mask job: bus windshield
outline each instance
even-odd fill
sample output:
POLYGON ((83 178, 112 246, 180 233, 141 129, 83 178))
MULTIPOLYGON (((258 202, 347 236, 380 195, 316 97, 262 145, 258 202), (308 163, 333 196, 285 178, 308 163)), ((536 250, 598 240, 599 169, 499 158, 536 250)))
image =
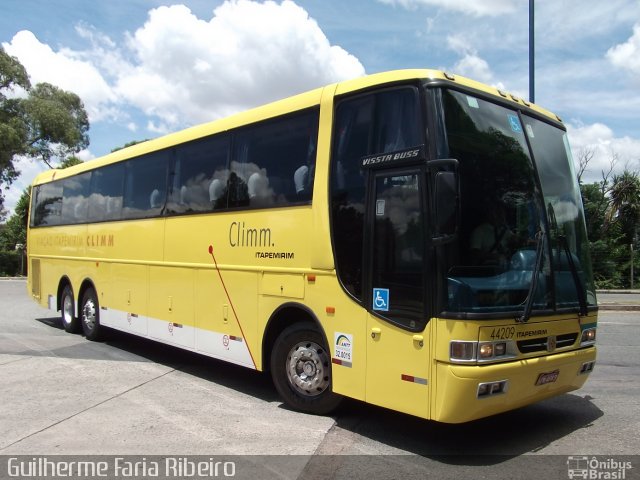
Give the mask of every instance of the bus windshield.
POLYGON ((443 311, 458 315, 520 316, 527 310, 550 312, 568 308, 585 310, 587 306, 595 306, 595 299, 581 199, 564 131, 534 118, 470 95, 452 90, 442 90, 442 114, 440 123, 444 138, 440 145, 440 156, 459 160, 460 198, 460 228, 455 241, 442 247, 440 271, 446 276, 447 288, 443 311))

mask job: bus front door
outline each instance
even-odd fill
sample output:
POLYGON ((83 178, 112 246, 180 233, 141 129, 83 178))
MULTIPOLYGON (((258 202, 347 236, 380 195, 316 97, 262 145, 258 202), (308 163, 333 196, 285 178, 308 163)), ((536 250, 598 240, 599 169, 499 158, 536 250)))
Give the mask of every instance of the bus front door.
POLYGON ((366 248, 368 271, 366 275, 367 279, 369 311, 368 320, 366 401, 389 408, 425 418, 429 417, 429 328, 425 321, 426 290, 425 285, 425 245, 424 212, 426 207, 423 189, 423 172, 414 170, 395 170, 370 173, 370 188, 368 222, 368 240, 366 248))

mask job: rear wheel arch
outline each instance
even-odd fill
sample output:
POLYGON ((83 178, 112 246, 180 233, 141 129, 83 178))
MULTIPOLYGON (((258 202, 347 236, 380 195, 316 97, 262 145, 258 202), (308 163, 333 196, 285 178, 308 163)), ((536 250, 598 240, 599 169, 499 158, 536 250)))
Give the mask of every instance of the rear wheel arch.
POLYGON ((93 282, 90 278, 85 278, 87 279, 84 279, 80 287, 77 295, 78 309, 78 314, 81 307, 81 304, 80 304, 85 293, 88 289, 93 289, 97 296, 98 291, 93 282))

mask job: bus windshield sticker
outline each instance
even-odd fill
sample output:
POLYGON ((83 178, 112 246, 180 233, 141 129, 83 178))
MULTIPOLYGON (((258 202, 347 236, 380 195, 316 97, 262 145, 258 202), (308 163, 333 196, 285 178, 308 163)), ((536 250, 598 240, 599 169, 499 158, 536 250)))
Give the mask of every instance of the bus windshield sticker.
POLYGON ((385 205, 386 203, 384 199, 380 199, 376 201, 376 216, 384 216, 385 212, 385 205))
POLYGON ((512 114, 508 115, 509 122, 511 129, 514 133, 522 133, 522 128, 519 120, 517 116, 512 114))
POLYGON ((535 138, 533 129, 531 125, 532 124, 526 124, 526 129, 527 133, 530 138, 535 138))
POLYGON ((389 311, 389 289, 379 288, 373 288, 373 303, 372 308, 376 311, 389 311))
POLYGON ((469 107, 478 109, 479 108, 479 104, 477 98, 471 96, 467 96, 467 102, 469 106, 469 107))

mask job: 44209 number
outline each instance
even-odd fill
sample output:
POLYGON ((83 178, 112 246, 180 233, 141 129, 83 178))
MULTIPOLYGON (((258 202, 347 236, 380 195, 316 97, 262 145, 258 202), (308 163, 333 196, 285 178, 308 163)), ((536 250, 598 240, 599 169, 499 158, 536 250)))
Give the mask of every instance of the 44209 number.
POLYGON ((491 340, 505 340, 512 339, 515 335, 516 330, 515 327, 497 327, 493 329, 493 330, 490 336, 491 340))

